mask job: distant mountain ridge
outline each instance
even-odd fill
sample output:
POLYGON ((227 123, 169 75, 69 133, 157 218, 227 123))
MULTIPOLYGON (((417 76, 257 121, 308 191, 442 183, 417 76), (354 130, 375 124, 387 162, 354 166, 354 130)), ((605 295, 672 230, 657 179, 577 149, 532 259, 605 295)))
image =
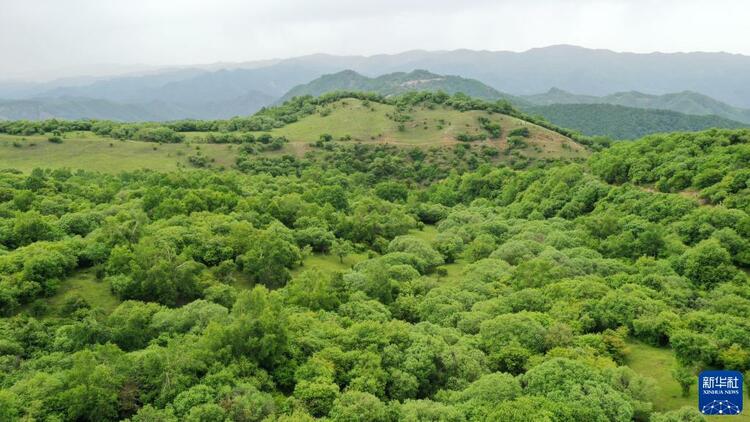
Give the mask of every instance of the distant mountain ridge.
POLYGON ((0 100, 0 120, 41 120, 55 118, 72 120, 85 119, 111 120, 128 122, 145 121, 166 121, 190 118, 199 119, 220 119, 245 114, 244 110, 257 110, 271 103, 274 98, 260 93, 254 92, 242 96, 222 101, 210 101, 185 104, 174 103, 155 100, 137 103, 122 103, 109 100, 78 97, 39 98, 16 100, 0 100))
POLYGON ((107 100, 86 98, 63 98, 48 98, 21 100, 0 100, 0 120, 42 120, 54 118, 72 120, 84 118, 97 119, 110 119, 124 121, 153 121, 169 116, 172 111, 176 114, 181 114, 180 110, 171 110, 164 106, 154 105, 161 109, 157 114, 149 107, 145 105, 118 104, 107 100))
POLYGON ((603 104, 618 105, 637 108, 669 110, 692 115, 708 116, 713 115, 745 123, 750 123, 750 110, 732 106, 696 92, 688 91, 658 95, 651 95, 635 91, 621 92, 599 97, 595 96, 574 94, 557 88, 553 88, 543 94, 530 95, 521 97, 532 104, 539 106, 558 104, 603 104))
POLYGON ((419 69, 409 72, 398 72, 387 74, 372 78, 360 74, 352 70, 346 70, 332 74, 324 75, 308 83, 294 87, 280 98, 278 102, 283 102, 297 96, 308 95, 317 96, 334 91, 360 91, 373 92, 387 96, 396 95, 411 91, 442 91, 449 94, 462 93, 474 97, 489 100, 505 99, 523 101, 510 95, 502 93, 476 80, 450 75, 440 75, 419 69))
MULTIPOLYGON (((608 96, 613 93, 643 92, 658 96, 688 91, 697 95, 709 96, 724 105, 708 105, 707 101, 682 97, 662 100, 642 99, 617 100, 617 104, 635 105, 639 102, 669 109, 700 114, 710 112, 734 119, 746 121, 744 113, 730 108, 750 108, 750 56, 722 53, 622 53, 564 45, 532 49, 524 52, 459 50, 449 51, 410 51, 398 54, 367 56, 340 56, 320 54, 261 62, 175 68, 138 75, 127 75, 95 79, 74 78, 46 83, 0 83, 0 100, 33 100, 48 104, 50 98, 83 98, 103 100, 123 105, 149 108, 148 104, 159 102, 170 110, 183 110, 182 117, 227 117, 251 114, 263 106, 272 104, 293 88, 327 74, 333 74, 349 69, 365 77, 374 78, 380 75, 424 69, 439 75, 458 75, 462 78, 475 80, 501 93, 517 96, 536 94, 557 87, 565 91, 596 97, 608 96)), ((171 111, 157 114, 171 116, 171 111)))

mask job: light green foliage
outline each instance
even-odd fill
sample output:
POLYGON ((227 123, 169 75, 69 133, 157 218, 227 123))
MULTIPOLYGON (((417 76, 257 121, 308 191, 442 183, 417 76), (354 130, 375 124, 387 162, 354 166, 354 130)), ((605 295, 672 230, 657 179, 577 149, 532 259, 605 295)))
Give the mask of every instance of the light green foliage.
POLYGON ((385 404, 376 397, 371 394, 357 391, 350 391, 342 394, 334 403, 330 415, 331 420, 337 422, 384 422, 388 421, 388 411, 385 404))
POLYGON ((411 254, 415 256, 417 260, 416 268, 422 272, 429 272, 439 265, 443 264, 443 259, 438 252, 433 249, 428 243, 415 237, 407 236, 399 236, 392 240, 389 244, 387 249, 389 253, 400 252, 411 254))
POLYGON ((675 380, 679 383, 682 391, 682 397, 689 397, 691 388, 695 382, 696 377, 696 373, 692 368, 681 365, 678 365, 672 369, 672 375, 675 380))
MULTIPOLYGON (((429 421, 518 420, 671 420, 695 415, 671 412, 694 400, 695 388, 683 399, 679 382, 691 378, 686 371, 670 373, 678 360, 685 368, 750 368, 750 301, 745 254, 750 238, 748 212, 727 202, 710 207, 692 194, 656 192, 633 184, 617 185, 605 175, 621 171, 608 150, 588 162, 529 162, 526 169, 478 159, 481 149, 417 151, 347 142, 334 137, 308 158, 243 153, 239 171, 196 169, 165 173, 143 171, 118 175, 62 170, 0 171, 0 418, 27 420, 234 420, 429 421)), ((272 126, 286 118, 296 122, 320 115, 317 100, 306 99, 256 116, 224 122, 176 122, 169 125, 211 132, 220 126, 254 148, 273 144, 274 136, 239 135, 272 126)), ((720 148, 743 156, 744 132, 678 136, 665 147, 648 139, 634 142, 639 155, 671 153, 698 139, 710 168, 739 159, 720 148)), ((427 102, 387 102, 370 107, 392 106, 405 126, 419 117, 427 102)), ((471 99, 447 97, 473 121, 477 112, 494 122, 502 103, 479 111, 471 99)), ((726 182, 742 198, 741 170, 734 167, 731 184, 708 171, 697 179, 704 190, 726 182)), ((639 159, 627 155, 627 176, 648 177, 639 159)), ((326 103, 332 117, 356 103, 348 97, 326 103)), ((538 128, 529 125, 531 143, 538 128)), ((13 124, 18 131, 35 127, 13 124)), ((109 128, 122 132, 128 125, 109 128)))
POLYGON ((653 415, 650 420, 654 422, 702 422, 706 420, 704 416, 694 407, 684 407, 679 409, 653 415))
POLYGON ((717 240, 704 240, 693 248, 685 252, 681 258, 680 268, 683 274, 697 284, 703 286, 709 286, 731 280, 735 275, 735 270, 731 262, 731 256, 721 245, 717 240))

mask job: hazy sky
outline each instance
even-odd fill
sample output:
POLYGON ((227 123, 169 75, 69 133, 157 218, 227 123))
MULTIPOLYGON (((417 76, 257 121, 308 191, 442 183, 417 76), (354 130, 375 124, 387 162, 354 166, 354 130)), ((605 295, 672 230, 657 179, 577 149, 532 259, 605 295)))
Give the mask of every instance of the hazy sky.
POLYGON ((633 52, 716 51, 750 54, 750 0, 379 0, 360 1, 319 0, 0 0, 0 78, 43 78, 136 69, 143 65, 166 65, 245 61, 316 53, 363 54, 394 53, 412 49, 442 50, 459 48, 518 51, 554 44, 569 44, 633 52))

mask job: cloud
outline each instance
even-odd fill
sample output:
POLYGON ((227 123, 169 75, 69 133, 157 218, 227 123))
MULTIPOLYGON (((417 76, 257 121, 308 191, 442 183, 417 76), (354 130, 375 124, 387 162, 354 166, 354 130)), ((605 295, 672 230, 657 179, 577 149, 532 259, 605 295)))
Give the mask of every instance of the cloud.
POLYGON ((564 43, 623 51, 726 51, 750 54, 750 30, 746 24, 750 11, 750 4, 741 0, 717 0, 710 2, 694 0, 500 0, 383 0, 379 1, 299 0, 252 1, 228 0, 0 0, 0 51, 4 52, 0 66, 0 78, 58 76, 96 70, 100 64, 141 64, 160 65, 207 63, 221 61, 244 61, 324 52, 335 54, 364 54, 393 53, 411 49, 443 50, 460 48, 519 51, 541 46, 564 43))

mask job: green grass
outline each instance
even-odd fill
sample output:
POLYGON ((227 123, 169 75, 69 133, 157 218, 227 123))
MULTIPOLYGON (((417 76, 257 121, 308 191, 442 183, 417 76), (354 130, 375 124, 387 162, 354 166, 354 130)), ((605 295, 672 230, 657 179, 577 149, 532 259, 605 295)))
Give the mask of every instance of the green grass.
POLYGON ((66 316, 61 314, 65 303, 69 298, 76 296, 82 297, 93 308, 97 308, 108 314, 122 302, 111 293, 108 283, 101 281, 97 281, 92 270, 85 270, 77 273, 62 282, 58 291, 55 295, 47 299, 49 310, 48 315, 55 316, 66 316))
POLYGON ((159 144, 151 142, 129 141, 120 141, 108 138, 101 138, 89 132, 70 133, 60 145, 48 142, 46 136, 29 136, 25 137, 5 135, 0 135, 0 168, 13 168, 28 172, 37 167, 82 169, 114 173, 143 169, 151 169, 161 171, 171 171, 188 165, 188 157, 199 152, 213 160, 211 166, 229 168, 234 164, 236 153, 229 145, 207 144, 196 145, 182 144, 159 144))
MULTIPOLYGON (((676 363, 674 354, 670 349, 653 347, 642 343, 633 342, 629 345, 629 352, 625 363, 639 374, 652 378, 656 381, 658 392, 656 397, 652 400, 657 411, 675 410, 685 406, 697 409, 698 404, 697 391, 697 375, 695 385, 691 388, 689 397, 682 397, 680 385, 671 377, 671 370, 676 363)), ((746 409, 742 415, 728 417, 716 416, 706 416, 708 421, 720 421, 724 420, 740 422, 750 421, 750 415, 746 409)))
POLYGON ((343 259, 343 262, 340 261, 339 257, 326 254, 314 254, 304 258, 304 265, 298 267, 292 270, 293 278, 305 271, 313 269, 319 270, 323 275, 331 275, 339 271, 346 271, 351 269, 356 264, 366 259, 366 254, 353 254, 348 256, 343 259))
POLYGON ((438 233, 437 227, 433 225, 426 225, 420 230, 416 229, 409 232, 409 236, 410 235, 430 243, 434 241, 438 233))
POLYGON ((403 130, 399 129, 399 123, 389 118, 397 109, 392 105, 372 103, 368 106, 358 99, 346 99, 333 103, 325 108, 331 112, 327 114, 318 113, 304 117, 298 121, 280 128, 273 129, 270 133, 276 136, 284 136, 290 140, 292 148, 304 152, 305 146, 317 140, 322 133, 330 134, 336 139, 346 136, 351 136, 353 140, 362 142, 385 143, 414 146, 450 145, 456 143, 455 137, 460 133, 477 134, 484 133, 476 120, 481 116, 488 117, 491 121, 500 123, 504 135, 499 139, 484 142, 502 147, 507 146, 507 133, 516 128, 525 127, 530 129, 529 148, 524 153, 529 156, 536 157, 554 156, 568 158, 584 156, 588 153, 584 148, 557 133, 510 116, 479 111, 462 112, 444 107, 429 108, 419 106, 408 112, 412 119, 403 123, 403 130), (569 145, 571 149, 563 148, 563 144, 569 145), (535 152, 534 146, 540 150, 535 152))

